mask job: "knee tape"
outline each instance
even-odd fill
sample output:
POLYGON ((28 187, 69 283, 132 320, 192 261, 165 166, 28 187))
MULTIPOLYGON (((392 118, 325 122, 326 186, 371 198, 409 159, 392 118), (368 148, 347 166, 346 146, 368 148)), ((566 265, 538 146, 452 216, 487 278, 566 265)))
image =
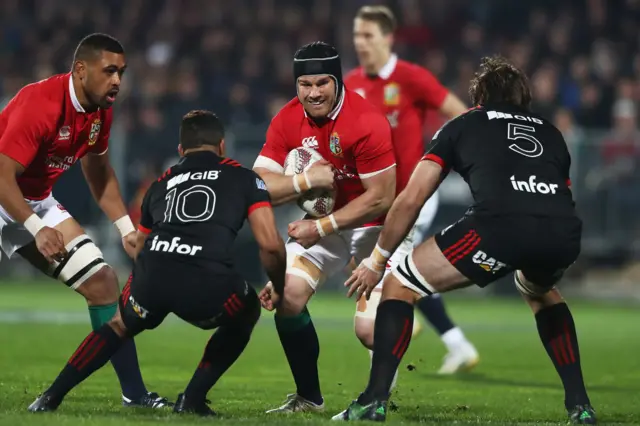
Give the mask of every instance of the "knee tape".
POLYGON ((357 302, 355 317, 360 318, 366 319, 375 320, 382 293, 379 291, 372 291, 372 292, 368 301, 363 295, 357 302))
POLYGON ((315 291, 320 284, 324 281, 324 275, 318 266, 306 258, 299 255, 294 255, 290 262, 286 272, 291 275, 297 276, 305 280, 312 288, 315 291))
POLYGON ((63 282, 74 291, 103 267, 107 265, 103 258, 103 254, 87 235, 81 235, 70 242, 65 246, 68 253, 67 257, 61 262, 54 262, 50 270, 50 276, 63 282))
POLYGON ((514 280, 516 287, 521 294, 528 296, 542 296, 551 290, 556 286, 540 286, 526 280, 522 280, 519 275, 518 270, 514 274, 514 280))
POLYGON ((432 287, 420 273, 412 258, 413 249, 405 258, 405 259, 396 266, 392 273, 393 273, 394 277, 398 279, 402 285, 417 293, 422 297, 426 297, 438 292, 432 287))

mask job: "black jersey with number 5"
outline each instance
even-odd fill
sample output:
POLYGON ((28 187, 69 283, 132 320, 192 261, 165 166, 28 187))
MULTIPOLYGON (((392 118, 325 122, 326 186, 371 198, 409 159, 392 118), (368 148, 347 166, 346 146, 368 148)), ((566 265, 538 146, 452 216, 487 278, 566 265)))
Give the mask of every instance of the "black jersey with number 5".
POLYGON ((187 155, 177 164, 173 166, 151 185, 143 200, 141 221, 138 229, 148 235, 141 255, 160 255, 168 261, 186 262, 193 260, 206 263, 209 268, 220 267, 224 270, 233 267, 231 255, 233 243, 245 220, 252 211, 261 207, 270 206, 270 200, 264 181, 254 172, 241 166, 233 160, 220 157, 211 152, 202 151, 187 155))
POLYGON ((434 136, 428 147, 424 159, 438 162, 447 174, 451 169, 460 174, 469 186, 475 202, 469 214, 494 216, 512 214, 558 217, 575 216, 574 204, 570 187, 569 172, 571 160, 564 138, 557 128, 536 114, 512 105, 497 104, 477 107, 445 124, 434 136))

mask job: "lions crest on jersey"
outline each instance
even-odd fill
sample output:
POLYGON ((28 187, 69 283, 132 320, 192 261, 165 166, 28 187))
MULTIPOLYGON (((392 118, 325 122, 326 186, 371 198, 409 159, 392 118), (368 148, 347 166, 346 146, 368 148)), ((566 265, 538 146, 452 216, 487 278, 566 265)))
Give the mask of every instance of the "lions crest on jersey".
POLYGON ((337 132, 333 132, 330 137, 329 146, 330 150, 333 155, 337 157, 341 157, 343 156, 343 152, 342 148, 340 144, 340 137, 338 133, 337 132))
POLYGON ((390 83, 384 86, 384 101, 385 105, 390 106, 396 106, 400 104, 400 86, 396 83, 390 83))
POLYGON ((95 144, 96 142, 101 129, 101 120, 99 119, 95 119, 91 125, 90 133, 89 134, 88 145, 91 146, 95 144))

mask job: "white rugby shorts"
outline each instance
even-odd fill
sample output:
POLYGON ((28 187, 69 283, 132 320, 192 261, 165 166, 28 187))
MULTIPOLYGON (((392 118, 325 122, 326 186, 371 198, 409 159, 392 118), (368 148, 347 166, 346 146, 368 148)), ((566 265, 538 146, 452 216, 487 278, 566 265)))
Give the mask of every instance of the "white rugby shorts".
POLYGON ((323 272, 321 277, 315 277, 303 276, 315 291, 325 279, 343 271, 353 256, 357 264, 370 255, 374 248, 381 230, 382 226, 372 226, 341 231, 322 238, 317 244, 307 249, 292 240, 288 241, 286 245, 288 267, 287 272, 298 276, 302 271, 298 268, 292 268, 296 256, 301 256, 323 272))
MULTIPOLYGON (((34 237, 26 230, 22 224, 17 222, 0 206, 0 246, 9 259, 19 249, 34 241, 34 237)), ((65 220, 72 217, 56 199, 51 194, 43 200, 25 200, 36 214, 41 218, 46 226, 53 227, 59 224, 65 220)))

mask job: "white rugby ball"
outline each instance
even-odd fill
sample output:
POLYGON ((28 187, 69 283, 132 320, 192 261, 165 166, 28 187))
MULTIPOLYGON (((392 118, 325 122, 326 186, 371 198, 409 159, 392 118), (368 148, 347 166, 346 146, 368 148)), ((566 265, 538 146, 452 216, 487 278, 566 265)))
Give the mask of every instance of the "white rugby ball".
MULTIPOLYGON (((298 206, 309 215, 315 217, 320 217, 325 216, 331 213, 335 204, 335 195, 334 191, 313 188, 300 196, 297 201, 298 206)), ((290 151, 287 156, 284 163, 284 174, 290 176, 302 173, 309 168, 312 164, 324 158, 316 151, 310 148, 300 147, 290 151)))

